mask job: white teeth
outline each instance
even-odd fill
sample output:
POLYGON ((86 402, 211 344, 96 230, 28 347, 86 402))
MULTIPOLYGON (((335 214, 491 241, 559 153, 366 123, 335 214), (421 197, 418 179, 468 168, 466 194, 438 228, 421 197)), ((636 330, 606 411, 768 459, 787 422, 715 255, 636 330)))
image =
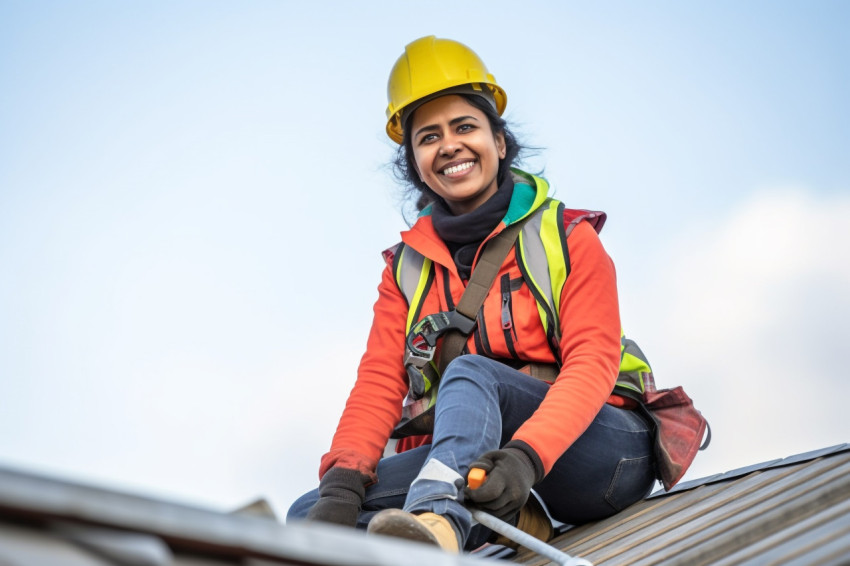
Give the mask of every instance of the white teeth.
POLYGON ((444 169, 442 172, 445 175, 456 173, 470 168, 474 165, 474 162, 467 162, 462 164, 444 169))

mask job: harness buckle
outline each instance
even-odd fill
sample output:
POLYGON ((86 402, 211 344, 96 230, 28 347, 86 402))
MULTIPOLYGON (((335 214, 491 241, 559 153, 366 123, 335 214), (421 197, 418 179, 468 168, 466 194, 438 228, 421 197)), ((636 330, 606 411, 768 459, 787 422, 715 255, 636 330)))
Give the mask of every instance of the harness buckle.
POLYGON ((469 318, 455 310, 450 311, 444 311, 426 316, 412 327, 406 338, 406 352, 404 366, 412 365, 420 369, 432 361, 435 351, 436 341, 443 334, 451 330, 457 330, 467 336, 475 326, 476 320, 469 318))

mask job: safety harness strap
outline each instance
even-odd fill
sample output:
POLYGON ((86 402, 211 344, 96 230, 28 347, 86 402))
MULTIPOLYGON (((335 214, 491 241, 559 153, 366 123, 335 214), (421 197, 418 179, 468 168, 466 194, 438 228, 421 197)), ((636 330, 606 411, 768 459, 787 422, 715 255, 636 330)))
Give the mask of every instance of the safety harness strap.
MULTIPOLYGON (((489 241, 481 253, 463 294, 455 309, 459 313, 474 321, 502 265, 524 224, 533 215, 529 215, 507 227, 489 241)), ((438 361, 439 374, 441 375, 448 364, 462 352, 468 337, 468 333, 463 333, 455 329, 448 331, 444 338, 438 361)))

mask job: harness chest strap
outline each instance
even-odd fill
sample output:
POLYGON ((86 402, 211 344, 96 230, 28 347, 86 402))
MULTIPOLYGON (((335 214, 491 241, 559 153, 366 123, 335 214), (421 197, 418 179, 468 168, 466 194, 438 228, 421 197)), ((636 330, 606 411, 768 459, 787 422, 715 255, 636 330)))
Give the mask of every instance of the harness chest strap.
MULTIPOLYGON (((528 217, 505 228, 487 243, 473 270, 464 292, 455 310, 469 319, 475 320, 482 305, 502 265, 518 236, 528 217)), ((462 352, 467 340, 467 334, 452 329, 444 338, 438 361, 438 370, 441 375, 448 364, 462 352)))
MULTIPOLYGON (((539 316, 555 359, 559 359, 560 324, 559 311, 561 294, 570 271, 569 255, 566 240, 573 228, 581 221, 591 221, 598 232, 604 222, 605 214, 589 211, 567 211, 562 202, 549 198, 540 207, 525 218, 516 239, 517 261, 523 277, 535 299, 539 316), (564 215, 572 217, 567 222, 564 215)), ((424 298, 429 292, 434 279, 433 262, 404 243, 395 250, 394 267, 395 280, 410 306, 406 331, 419 319, 424 298)), ((626 349, 625 335, 621 335, 621 366, 615 390, 624 393, 626 397, 615 395, 608 402, 618 406, 629 406, 633 403, 628 394, 641 394, 644 390, 644 378, 651 370, 646 362, 626 349)), ((557 364, 529 364, 528 369, 522 371, 551 384, 557 376, 557 364)), ((461 352, 466 342, 458 337, 461 352)), ((446 349, 446 339, 441 349, 446 349)))

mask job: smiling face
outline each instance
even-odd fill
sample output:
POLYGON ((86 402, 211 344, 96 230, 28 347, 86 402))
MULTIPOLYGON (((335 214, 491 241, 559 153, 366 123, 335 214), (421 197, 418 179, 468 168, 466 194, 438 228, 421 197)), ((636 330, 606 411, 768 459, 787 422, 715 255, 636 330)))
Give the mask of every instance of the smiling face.
POLYGON ((502 132, 494 133, 485 113, 457 95, 446 95, 428 102, 416 109, 410 120, 411 141, 416 171, 422 181, 446 202, 454 215, 470 212, 488 200, 498 189, 497 175, 500 161, 506 154, 505 136, 502 132))

